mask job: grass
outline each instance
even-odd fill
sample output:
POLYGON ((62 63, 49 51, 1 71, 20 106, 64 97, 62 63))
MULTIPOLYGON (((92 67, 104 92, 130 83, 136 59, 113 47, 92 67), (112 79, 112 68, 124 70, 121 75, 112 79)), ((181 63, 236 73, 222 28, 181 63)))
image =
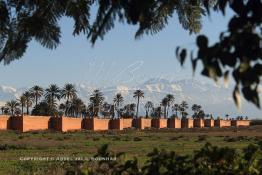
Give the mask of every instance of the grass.
MULTIPOLYGON (((247 128, 242 128, 238 129, 232 128, 225 128, 199 129, 177 130, 171 129, 138 131, 134 130, 98 132, 92 132, 88 131, 64 133, 54 132, 48 131, 28 133, 19 133, 12 131, 0 131, 0 174, 13 174, 14 167, 18 164, 18 169, 24 166, 29 166, 30 169, 34 170, 34 162, 32 165, 26 164, 21 165, 20 157, 74 157, 81 156, 85 157, 94 155, 99 147, 104 144, 108 144, 111 151, 116 152, 125 152, 126 160, 137 156, 139 163, 144 163, 146 160, 146 154, 154 149, 154 147, 161 149, 172 150, 180 154, 190 154, 199 149, 207 142, 219 146, 229 146, 237 149, 241 149, 250 143, 254 143, 262 139, 262 126, 254 126, 247 128)), ((40 162, 40 164, 50 164, 50 162, 40 162)))

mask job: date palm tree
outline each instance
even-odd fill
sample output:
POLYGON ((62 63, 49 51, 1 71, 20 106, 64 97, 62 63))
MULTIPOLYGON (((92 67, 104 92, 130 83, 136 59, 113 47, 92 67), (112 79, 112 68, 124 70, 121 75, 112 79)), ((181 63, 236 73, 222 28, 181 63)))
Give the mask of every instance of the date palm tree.
POLYGON ((133 119, 134 115, 136 106, 136 104, 132 103, 130 104, 125 105, 121 111, 124 112, 124 116, 127 117, 132 117, 133 119))
POLYGON ((25 102, 26 108, 26 112, 28 116, 29 114, 29 109, 32 105, 33 97, 31 93, 29 92, 31 91, 26 91, 26 93, 25 91, 23 95, 25 98, 26 104, 25 102))
POLYGON ((6 107, 9 108, 9 109, 11 112, 12 117, 14 115, 14 111, 16 111, 19 105, 19 104, 16 100, 12 100, 6 103, 6 107))
POLYGON ((200 112, 202 107, 200 105, 194 104, 193 104, 191 108, 194 113, 193 116, 193 118, 199 118, 199 112, 200 112))
POLYGON ((102 92, 101 92, 98 90, 94 90, 90 97, 90 103, 89 107, 90 106, 92 110, 92 113, 93 117, 96 116, 98 116, 98 112, 99 112, 104 100, 104 98, 102 92))
POLYGON ((175 101, 174 95, 170 94, 168 94, 166 95, 167 103, 167 116, 168 118, 168 113, 171 105, 174 103, 174 99, 175 101))
POLYGON ((139 111, 139 106, 140 98, 144 98, 144 92, 141 90, 136 90, 134 93, 133 97, 136 98, 137 98, 137 107, 136 114, 136 118, 138 118, 138 111, 139 113, 138 109, 139 111))
POLYGON ((66 98, 67 102, 68 101, 78 96, 77 95, 76 93, 77 93, 75 86, 73 84, 67 83, 69 84, 65 84, 65 85, 61 91, 61 98, 66 98))
POLYGON ((23 95, 22 95, 18 98, 17 102, 18 101, 21 107, 21 114, 23 117, 24 112, 24 108, 26 105, 26 97, 23 95))
POLYGON ((42 96, 44 92, 43 88, 37 85, 33 86, 30 90, 30 92, 34 98, 35 102, 35 107, 38 103, 39 98, 41 98, 41 96, 42 96))
POLYGON ((163 98, 161 102, 161 106, 165 107, 164 108, 164 118, 167 118, 167 108, 168 104, 168 100, 165 96, 165 98, 163 98))
POLYGON ((152 117, 157 118, 161 118, 162 113, 163 114, 161 106, 158 106, 154 108, 152 113, 152 117))
POLYGON ((45 97, 48 102, 49 100, 49 104, 52 106, 50 106, 52 111, 55 109, 56 105, 55 106, 56 102, 56 99, 58 99, 59 101, 60 97, 60 91, 59 87, 55 84, 51 84, 45 91, 46 91, 45 93, 45 97))
POLYGON ((153 103, 151 101, 147 101, 144 107, 145 107, 146 114, 146 118, 148 118, 149 114, 148 116, 149 113, 154 107, 153 103))
POLYGON ((176 117, 178 117, 178 113, 179 109, 180 109, 179 104, 174 104, 172 107, 172 111, 175 112, 176 117))
POLYGON ((86 107, 83 101, 79 98, 76 98, 76 97, 72 99, 72 109, 75 117, 81 117, 81 114, 82 112, 85 108, 86 107))
POLYGON ((122 104, 124 100, 122 95, 120 94, 122 93, 117 93, 114 98, 113 101, 117 111, 117 116, 119 119, 120 115, 120 107, 122 104))
POLYGON ((59 110, 61 111, 59 111, 63 116, 66 112, 67 107, 65 103, 61 103, 59 106, 59 110))
POLYGON ((185 118, 187 114, 186 110, 188 109, 188 103, 186 101, 182 101, 180 105, 180 111, 183 119, 184 118, 185 118))

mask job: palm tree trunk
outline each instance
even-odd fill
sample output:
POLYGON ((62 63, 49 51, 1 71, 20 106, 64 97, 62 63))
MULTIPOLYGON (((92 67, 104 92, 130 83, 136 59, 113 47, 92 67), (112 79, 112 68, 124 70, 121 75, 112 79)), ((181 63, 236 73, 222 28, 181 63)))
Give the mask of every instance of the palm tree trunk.
POLYGON ((119 119, 119 104, 117 104, 117 116, 119 119))
POLYGON ((27 101, 27 115, 29 115, 29 103, 27 101))
POLYGON ((167 116, 165 117, 169 118, 168 117, 169 106, 168 104, 167 111, 167 116))
POLYGON ((22 104, 21 109, 21 114, 22 112, 21 116, 23 116, 23 110, 24 106, 22 104))
POLYGON ((138 114, 139 104, 139 96, 138 98, 137 105, 136 118, 138 118, 138 114))
POLYGON ((36 95, 35 100, 36 101, 35 105, 36 107, 38 103, 38 99, 36 95))

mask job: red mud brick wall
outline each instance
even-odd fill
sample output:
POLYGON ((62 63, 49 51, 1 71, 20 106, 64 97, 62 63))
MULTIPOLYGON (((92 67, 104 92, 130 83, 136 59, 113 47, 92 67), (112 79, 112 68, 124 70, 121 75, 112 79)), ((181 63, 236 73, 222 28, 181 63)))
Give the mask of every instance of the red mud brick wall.
POLYGON ((157 128, 166 128, 167 126, 167 119, 152 119, 151 124, 152 127, 157 128))
POLYGON ((62 130, 63 132, 75 130, 81 130, 81 128, 82 118, 78 118, 66 117, 62 117, 62 130))
POLYGON ((186 120, 181 120, 181 127, 184 128, 193 128, 193 119, 184 119, 186 120))
POLYGON ((9 128, 8 125, 9 121, 8 123, 9 117, 10 116, 4 115, 0 115, 0 130, 7 130, 9 128))
POLYGON ((109 119, 105 119, 93 118, 85 118, 87 119, 83 119, 82 124, 82 128, 84 129, 97 131, 95 130, 108 130, 109 128, 109 119))
POLYGON ((230 127, 231 125, 231 120, 215 120, 215 126, 218 127, 230 127))
POLYGON ((9 121, 9 128, 7 129, 18 130, 22 132, 23 132, 23 118, 19 116, 12 116, 10 117, 8 123, 9 121))
POLYGON ((58 131, 62 131, 62 118, 60 117, 51 117, 50 120, 50 128, 55 130, 58 131))
POLYGON ((89 118, 85 118, 82 120, 82 124, 80 125, 82 125, 82 129, 93 130, 93 119, 89 118))
POLYGON ((131 118, 129 119, 120 119, 120 122, 123 123, 123 128, 131 128, 133 125, 133 119, 131 118))
POLYGON ((51 117, 49 116, 24 116, 22 117, 23 119, 23 129, 22 131, 24 132, 34 130, 45 130, 49 129, 49 121, 51 117))
POLYGON ((93 126, 95 127, 92 129, 97 130, 108 130, 109 128, 109 119, 102 119, 94 118, 93 122, 94 122, 93 126))
POLYGON ((125 128, 129 128, 133 126, 133 119, 129 118, 131 119, 114 119, 110 120, 110 129, 114 129, 123 130, 125 128))
POLYGON ((193 125, 194 127, 203 128, 204 126, 204 120, 202 119, 194 119, 193 121, 193 125))
POLYGON ((171 118, 173 119, 168 119, 168 123, 166 124, 168 124, 168 128, 181 128, 181 120, 176 118, 171 118))
POLYGON ((120 124, 120 120, 118 119, 113 119, 109 121, 109 128, 111 129, 115 129, 122 130, 123 128, 120 124))
POLYGON ((235 127, 242 126, 250 126, 250 120, 232 120, 231 122, 231 126, 237 126, 235 127))
POLYGON ((143 118, 137 118, 139 119, 134 119, 133 121, 134 127, 141 129, 150 128, 151 126, 151 120, 153 119, 143 118))
POLYGON ((214 127, 214 120, 212 119, 205 119, 204 122, 204 126, 207 127, 214 127))

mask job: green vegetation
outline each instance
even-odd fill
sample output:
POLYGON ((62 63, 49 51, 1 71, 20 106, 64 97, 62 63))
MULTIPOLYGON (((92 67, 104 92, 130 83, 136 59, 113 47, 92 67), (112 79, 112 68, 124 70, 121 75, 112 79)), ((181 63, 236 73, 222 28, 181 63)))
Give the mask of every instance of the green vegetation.
MULTIPOLYGON (((96 161, 87 162, 61 161, 19 161, 19 157, 67 157, 71 158, 84 157, 91 157, 95 155, 98 148, 105 144, 109 145, 110 154, 117 154, 122 152, 126 153, 117 160, 123 162, 131 160, 136 156, 138 168, 142 168, 150 158, 159 157, 159 164, 161 161, 163 165, 169 161, 170 151, 175 151, 177 156, 186 156, 186 161, 190 161, 191 157, 195 155, 195 151, 199 150, 208 142, 219 147, 226 146, 235 151, 242 156, 242 149, 246 147, 251 143, 255 144, 262 140, 262 128, 258 126, 247 128, 230 128, 196 129, 174 130, 176 129, 148 130, 142 131, 132 130, 116 131, 94 132, 88 131, 64 133, 54 132, 48 131, 24 133, 20 133, 12 131, 0 131, 0 174, 18 174, 13 172, 15 170, 22 174, 28 171, 36 172, 36 174, 42 174, 46 169, 57 171, 53 174, 58 174, 62 172, 71 170, 78 171, 80 166, 81 171, 86 168, 97 168, 96 161), (154 154, 165 155, 168 157, 150 156, 146 155, 155 148, 159 149, 157 153, 153 150, 154 154), (162 154, 162 149, 166 150, 162 154)), ((216 151, 210 146, 202 148, 216 151)))

